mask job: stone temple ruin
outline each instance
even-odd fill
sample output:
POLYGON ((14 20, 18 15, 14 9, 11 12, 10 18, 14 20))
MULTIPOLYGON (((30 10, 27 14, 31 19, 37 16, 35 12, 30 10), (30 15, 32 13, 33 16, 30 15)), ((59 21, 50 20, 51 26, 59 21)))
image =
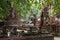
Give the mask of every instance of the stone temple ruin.
MULTIPOLYGON (((21 27, 21 26, 23 24, 21 20, 21 16, 20 16, 17 14, 17 12, 15 8, 12 8, 10 9, 10 15, 7 17, 7 19, 5 20, 5 22, 4 22, 4 28, 3 28, 3 31, 5 35, 7 35, 5 33, 8 33, 9 32, 13 33, 12 35, 14 34, 14 36, 11 36, 14 37, 14 38, 11 39, 11 38, 9 38, 9 40, 12 40, 13 39, 13 40, 54 40, 53 35, 50 34, 48 33, 48 34, 46 33, 45 34, 40 34, 40 32, 35 35, 31 35, 35 33, 31 33, 30 36, 27 36, 29 33, 26 34, 24 35, 23 31, 22 34, 20 34, 20 36, 17 37, 15 37, 15 34, 17 36, 16 34, 18 33, 16 32, 17 28, 21 27), (21 35, 23 36, 21 37, 21 35)), ((10 34, 8 36, 11 37, 9 36, 10 34)), ((41 25, 42 26, 42 25, 41 25)), ((19 35, 19 34, 18 35, 19 35)), ((8 39, 7 39, 8 40, 8 39)))
POLYGON ((20 19, 21 18, 17 13, 17 12, 15 8, 11 8, 10 10, 10 14, 7 18, 5 22, 5 25, 3 26, 17 26, 17 27, 21 26, 22 23, 20 19))
POLYGON ((22 17, 18 15, 16 9, 15 8, 11 8, 10 10, 10 14, 6 19, 4 22, 3 31, 4 37, 6 35, 11 36, 12 35, 16 35, 17 33, 17 29, 21 27, 22 23, 21 18, 22 17), (9 34, 9 32, 11 33, 13 34, 9 34))

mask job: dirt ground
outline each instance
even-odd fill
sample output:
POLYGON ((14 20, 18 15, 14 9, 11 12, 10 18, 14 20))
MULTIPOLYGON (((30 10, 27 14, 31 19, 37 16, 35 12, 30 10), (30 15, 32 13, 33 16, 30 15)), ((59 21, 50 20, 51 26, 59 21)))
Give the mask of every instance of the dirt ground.
POLYGON ((60 37, 54 37, 54 40, 60 40, 60 37))

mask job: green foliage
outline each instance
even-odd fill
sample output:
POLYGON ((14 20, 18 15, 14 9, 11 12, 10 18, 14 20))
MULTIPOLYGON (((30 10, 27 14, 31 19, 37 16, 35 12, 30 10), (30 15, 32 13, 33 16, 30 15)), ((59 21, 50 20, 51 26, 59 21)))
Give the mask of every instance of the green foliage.
POLYGON ((54 8, 54 12, 59 13, 60 13, 60 0, 56 0, 55 3, 54 8))
POLYGON ((8 4, 7 0, 0 0, 0 21, 3 21, 6 17, 7 15, 8 17, 10 5, 8 4))
POLYGON ((60 11, 60 0, 0 0, 0 20, 3 20, 1 21, 5 20, 5 18, 11 13, 9 11, 10 7, 13 7, 17 9, 19 15, 22 15, 24 19, 28 17, 28 13, 29 14, 31 10, 36 13, 38 13, 37 10, 40 11, 43 6, 42 2, 43 4, 45 1, 46 5, 50 5, 50 4, 54 6, 53 10, 54 9, 54 11, 52 13, 53 16, 55 12, 56 13, 59 13, 60 11), (34 9, 34 7, 35 7, 35 8, 34 9))

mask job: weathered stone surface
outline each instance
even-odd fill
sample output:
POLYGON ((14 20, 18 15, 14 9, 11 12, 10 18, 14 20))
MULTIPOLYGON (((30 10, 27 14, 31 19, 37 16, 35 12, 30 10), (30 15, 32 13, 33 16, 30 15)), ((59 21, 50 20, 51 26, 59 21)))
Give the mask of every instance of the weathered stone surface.
POLYGON ((28 36, 16 37, 4 38, 0 38, 0 40, 54 40, 54 37, 53 36, 48 34, 49 35, 43 34, 45 35, 38 35, 32 36, 28 36))
POLYGON ((17 26, 17 27, 21 25, 22 24, 21 19, 21 15, 20 17, 17 13, 17 10, 15 8, 11 8, 10 11, 10 15, 6 18, 5 23, 4 25, 7 26, 17 26))

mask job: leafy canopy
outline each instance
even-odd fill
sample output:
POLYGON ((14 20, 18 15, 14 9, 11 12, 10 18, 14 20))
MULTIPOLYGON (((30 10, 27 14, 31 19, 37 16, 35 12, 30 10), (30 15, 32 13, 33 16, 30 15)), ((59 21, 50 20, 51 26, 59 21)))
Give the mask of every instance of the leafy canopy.
MULTIPOLYGON (((32 11, 36 13, 38 13, 38 11, 40 11, 42 9, 43 5, 44 2, 46 5, 50 5, 50 4, 54 6, 54 8, 52 9, 54 9, 52 13, 53 16, 54 14, 55 12, 55 14, 60 12, 60 7, 59 3, 60 5, 60 0, 0 0, 0 21, 4 21, 6 17, 10 14, 9 9, 12 7, 16 8, 16 9, 18 12, 18 14, 23 16, 23 18, 27 18, 31 10, 32 11)), ((38 16, 40 14, 39 12, 38 16)))

